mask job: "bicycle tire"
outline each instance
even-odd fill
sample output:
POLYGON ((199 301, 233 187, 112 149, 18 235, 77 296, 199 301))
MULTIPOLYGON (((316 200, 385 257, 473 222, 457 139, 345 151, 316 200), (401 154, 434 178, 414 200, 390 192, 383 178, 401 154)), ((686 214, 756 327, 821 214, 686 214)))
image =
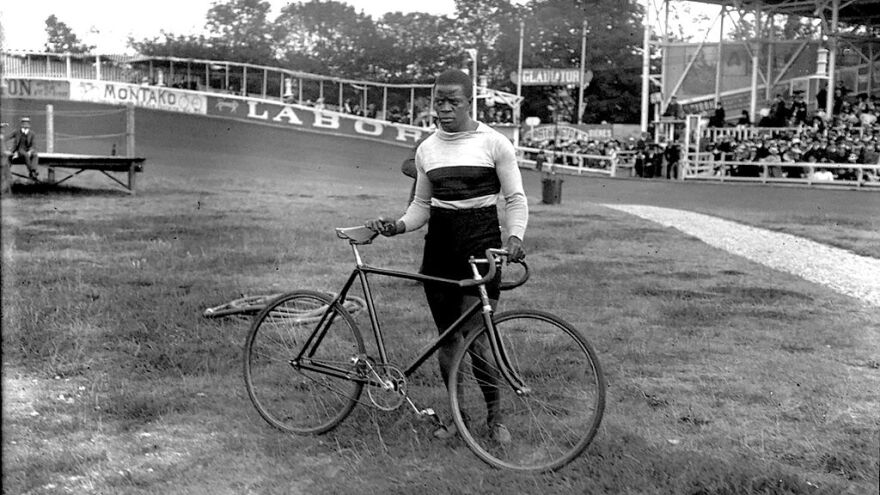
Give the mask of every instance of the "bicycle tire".
POLYGON ((283 294, 265 306, 254 320, 244 345, 244 377, 249 397, 259 413, 269 424, 281 430, 298 434, 319 434, 331 430, 347 417, 357 403, 363 387, 362 383, 295 367, 289 362, 296 356, 321 319, 314 317, 329 309, 332 324, 312 357, 313 361, 334 367, 344 373, 356 373, 351 358, 364 353, 364 343, 357 324, 345 309, 324 293, 302 290, 283 294), (285 318, 276 317, 280 312, 285 318), (292 315, 303 315, 299 318, 292 315))
POLYGON ((498 370, 492 357, 485 325, 467 337, 456 353, 450 372, 449 396, 453 418, 463 440, 482 460, 495 467, 519 471, 536 472, 555 471, 569 463, 581 454, 593 439, 601 422, 605 403, 605 380, 595 352, 590 344, 575 328, 555 315, 535 310, 517 310, 492 316, 501 342, 516 374, 523 379, 530 392, 521 396, 517 395, 498 370), (492 430, 488 424, 486 390, 491 393, 498 392, 501 416, 500 421, 509 431, 509 442, 501 443, 492 438, 492 430), (473 363, 485 362, 480 371, 484 377, 487 370, 496 376, 498 387, 493 387, 486 379, 477 379, 473 363), (481 345, 486 354, 480 354, 481 345))

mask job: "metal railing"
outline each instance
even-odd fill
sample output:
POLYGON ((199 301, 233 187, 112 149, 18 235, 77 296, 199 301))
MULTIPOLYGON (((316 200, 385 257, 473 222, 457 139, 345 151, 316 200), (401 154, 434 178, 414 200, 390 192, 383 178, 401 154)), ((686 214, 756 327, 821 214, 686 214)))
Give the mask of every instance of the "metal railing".
POLYGON ((401 84, 374 82, 334 77, 275 67, 226 61, 169 57, 152 57, 105 55, 99 54, 91 55, 25 52, 1 52, 0 57, 0 70, 4 77, 87 79, 165 86, 209 92, 283 100, 290 103, 323 105, 327 109, 413 125, 430 107, 432 84, 401 84))

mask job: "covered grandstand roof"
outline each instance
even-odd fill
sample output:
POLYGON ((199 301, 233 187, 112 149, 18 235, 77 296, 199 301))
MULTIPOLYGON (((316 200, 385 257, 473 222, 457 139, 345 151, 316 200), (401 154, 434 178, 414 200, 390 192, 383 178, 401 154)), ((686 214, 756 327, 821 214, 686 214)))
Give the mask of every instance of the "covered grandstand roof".
MULTIPOLYGON (((826 9, 830 11, 833 3, 829 0, 694 0, 700 3, 705 3, 719 5, 726 5, 732 9, 745 10, 755 10, 759 6, 767 12, 818 18, 822 10, 826 9)), ((839 0, 839 22, 851 25, 861 25, 868 26, 880 24, 880 0, 839 0)), ((829 12, 826 17, 831 17, 829 12)))

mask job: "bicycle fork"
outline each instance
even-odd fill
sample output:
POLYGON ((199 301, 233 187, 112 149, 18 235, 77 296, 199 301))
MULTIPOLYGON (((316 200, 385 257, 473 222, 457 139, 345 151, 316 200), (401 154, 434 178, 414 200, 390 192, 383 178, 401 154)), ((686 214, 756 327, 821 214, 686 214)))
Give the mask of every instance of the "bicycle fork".
MULTIPOLYGON (((482 284, 477 286, 483 306, 481 311, 486 326, 492 354, 503 377, 513 389, 516 395, 521 396, 526 396, 530 394, 531 390, 517 374, 510 362, 492 319, 493 311, 485 285, 482 284)), ((471 256, 470 263, 475 280, 480 280, 482 277, 478 269, 474 258, 471 256)), ((492 259, 487 261, 491 263, 492 259)))

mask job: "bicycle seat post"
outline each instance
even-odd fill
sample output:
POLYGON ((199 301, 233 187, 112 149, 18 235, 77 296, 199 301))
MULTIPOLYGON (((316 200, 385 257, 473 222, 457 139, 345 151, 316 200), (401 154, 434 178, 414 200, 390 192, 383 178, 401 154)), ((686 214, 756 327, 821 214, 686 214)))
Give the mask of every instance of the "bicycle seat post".
POLYGON ((356 264, 356 266, 361 267, 363 266, 363 262, 360 256, 359 251, 357 248, 357 244, 351 241, 350 245, 352 249, 355 258, 356 264))

